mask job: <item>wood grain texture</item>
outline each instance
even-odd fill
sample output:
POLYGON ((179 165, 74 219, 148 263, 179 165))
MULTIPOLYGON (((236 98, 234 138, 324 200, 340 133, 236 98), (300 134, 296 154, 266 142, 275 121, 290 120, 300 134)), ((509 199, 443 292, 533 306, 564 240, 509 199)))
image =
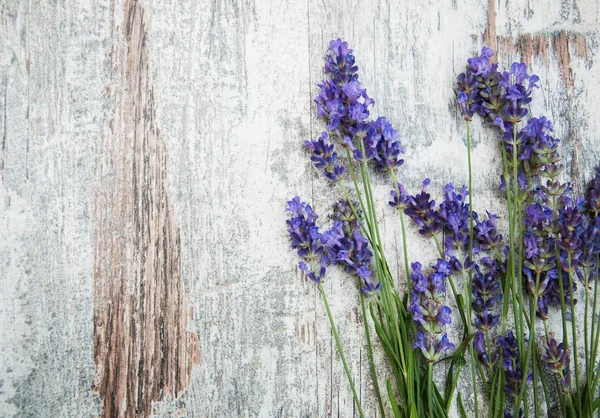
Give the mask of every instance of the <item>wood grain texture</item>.
POLYGON ((152 415, 152 403, 168 397, 175 400, 189 384, 193 365, 200 363, 197 334, 188 331, 188 317, 193 320, 193 311, 189 310, 181 270, 179 227, 175 223, 172 206, 166 189, 167 153, 156 119, 156 101, 149 72, 148 41, 146 30, 147 13, 139 1, 123 1, 122 21, 114 26, 114 46, 111 52, 111 76, 110 93, 114 98, 114 107, 108 135, 100 149, 100 160, 96 169, 95 200, 94 339, 94 353, 96 373, 92 389, 102 398, 102 417, 146 417, 152 415))
MULTIPOLYGON (((523 59, 541 77, 542 87, 535 92, 530 113, 551 118, 576 190, 581 190, 600 156, 600 71, 598 61, 600 6, 596 0, 450 0, 438 2, 334 0, 283 2, 272 0, 119 0, 5 0, 0 2, 0 349, 0 417, 82 417, 105 416, 208 417, 348 417, 357 416, 324 310, 315 287, 296 270, 297 256, 287 248, 284 206, 287 199, 299 194, 325 216, 332 202, 342 196, 312 169, 301 143, 324 130, 312 103, 329 39, 342 36, 354 47, 362 82, 376 102, 372 116, 387 116, 396 126, 408 151, 400 180, 413 192, 427 176, 437 197, 447 182, 466 182, 465 128, 454 104, 453 82, 468 58, 486 44, 498 48, 501 65, 523 59)), ((325 284, 350 366, 368 417, 378 417, 368 366, 355 284, 334 268, 325 284)), ((496 135, 474 122, 475 208, 506 215, 497 186, 501 163, 496 135)), ((376 177, 375 186, 385 251, 395 261, 401 251, 398 218, 387 207, 390 179, 376 177)), ((409 261, 432 262, 436 252, 413 229, 409 230, 409 261)), ((467 407, 472 410, 475 390, 465 375, 459 386, 467 407)), ((392 263, 400 288, 406 282, 400 264, 392 263)), ((387 374, 379 351, 378 369, 387 374)), ((462 330, 452 327, 451 336, 457 339, 462 330)))

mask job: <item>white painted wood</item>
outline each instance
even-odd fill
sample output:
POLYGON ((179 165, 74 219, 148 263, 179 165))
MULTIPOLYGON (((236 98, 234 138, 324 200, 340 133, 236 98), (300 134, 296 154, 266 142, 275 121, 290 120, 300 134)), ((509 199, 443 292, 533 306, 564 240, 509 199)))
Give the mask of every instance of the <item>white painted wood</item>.
MULTIPOLYGON (((556 136, 563 139, 562 152, 580 190, 600 157, 600 71, 598 65, 600 6, 596 0, 442 1, 438 2, 322 0, 297 2, 216 0, 210 1, 147 0, 140 4, 147 11, 148 56, 157 109, 157 124, 168 151, 168 190, 181 238, 181 264, 189 303, 195 310, 190 330, 199 335, 201 358, 186 392, 177 400, 155 403, 155 416, 222 417, 354 417, 352 398, 318 293, 296 268, 297 256, 287 247, 285 201, 297 194, 310 201, 323 217, 340 194, 315 173, 302 146, 304 140, 317 137, 323 128, 313 104, 329 40, 339 36, 349 41, 355 52, 361 80, 376 103, 373 116, 387 116, 399 130, 408 153, 399 178, 412 191, 417 191, 423 178, 431 177, 434 195, 448 182, 467 182, 465 129, 454 105, 453 83, 468 57, 479 51, 489 23, 489 5, 495 6, 494 25, 503 65, 521 57, 506 41, 521 35, 538 35, 554 46, 561 31, 575 37, 565 57, 551 47, 543 54, 528 58, 543 84, 533 97, 532 114, 548 116, 554 123, 556 136)), ((109 135, 115 95, 122 86, 112 84, 111 71, 118 57, 110 55, 118 31, 123 31, 123 0, 39 1, 0 1, 0 177, 0 417, 88 417, 102 415, 100 399, 90 390, 95 371, 93 352, 94 234, 98 226, 94 206, 102 139, 109 135)), ((378 416, 369 374, 355 286, 344 274, 332 268, 326 286, 344 347, 369 417, 378 416)), ((501 161, 496 136, 477 121, 474 125, 475 208, 504 214, 503 201, 497 190, 501 161)), ((394 271, 398 271, 400 233, 397 219, 387 206, 390 181, 377 177, 376 189, 385 248, 394 271)), ((409 238, 409 258, 426 263, 434 259, 434 251, 412 228, 409 238)), ((473 391, 465 378, 459 389, 472 409, 473 391)))

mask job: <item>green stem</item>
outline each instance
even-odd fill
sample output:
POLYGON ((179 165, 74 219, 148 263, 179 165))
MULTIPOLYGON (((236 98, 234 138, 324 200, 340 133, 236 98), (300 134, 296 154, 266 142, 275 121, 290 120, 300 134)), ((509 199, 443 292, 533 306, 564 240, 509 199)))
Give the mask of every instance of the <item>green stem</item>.
MULTIPOLYGON (((410 278, 408 257, 407 250, 407 241, 406 236, 405 223, 402 209, 398 207, 399 216, 401 224, 402 240, 403 250, 404 264, 406 276, 407 285, 409 295, 411 292, 411 283, 410 278)), ((398 187, 398 183, 395 171, 392 171, 391 173, 398 199, 400 199, 400 192, 398 187)))
MULTIPOLYGON (((532 349, 531 354, 532 358, 533 380, 534 405, 535 409, 535 416, 538 417, 539 416, 538 409, 538 405, 537 372, 536 363, 534 360, 537 351, 535 345, 535 307, 537 304, 537 296, 535 296, 534 300, 530 300, 530 309, 531 327, 530 338, 532 341, 532 349)), ((539 272, 536 279, 536 290, 539 283, 539 272)))
POLYGON ((332 316, 324 289, 319 282, 318 288, 321 294, 327 313, 334 337, 336 342, 337 348, 345 370, 355 401, 360 417, 364 418, 364 415, 361 406, 360 400, 355 389, 354 383, 345 358, 334 321, 332 316))
MULTIPOLYGON (((566 416, 565 396, 562 390, 560 390, 560 384, 556 375, 553 376, 556 387, 558 389, 559 399, 563 416, 566 416)), ((544 320, 543 322, 546 341, 549 342, 550 340, 550 336, 549 334, 547 322, 544 320)), ((548 405, 548 409, 549 411, 550 405, 551 404, 547 403, 548 405)), ((543 370, 543 367, 540 366, 540 369, 543 370)), ((544 379, 542 379, 542 384, 544 381, 544 379)), ((548 397, 547 393, 545 397, 548 397)))
POLYGON ((433 417, 433 381, 433 366, 431 362, 428 362, 427 367, 427 393, 428 411, 429 417, 433 417))
MULTIPOLYGON (((592 350, 591 354, 592 362, 591 360, 592 367, 596 367, 596 362, 600 332, 600 326, 597 327, 597 323, 600 325, 600 321, 597 320, 597 304, 599 285, 599 277, 600 257, 598 254, 596 258, 594 285, 594 298, 592 312, 592 350)), ((594 379, 594 383, 592 387, 592 394, 595 395, 596 391, 597 377, 600 376, 600 369, 595 372, 594 379)))
MULTIPOLYGON (((516 301, 513 284, 515 275, 514 264, 514 228, 515 220, 513 216, 513 208, 511 194, 511 180, 508 174, 508 161, 506 147, 502 144, 502 149, 504 169, 504 176, 506 187, 509 221, 509 239, 510 247, 508 263, 507 276, 511 276, 506 278, 505 289, 511 288, 513 307, 513 312, 515 320, 515 330, 518 336, 520 335, 518 327, 516 301)), ((507 323, 507 315, 509 299, 507 296, 508 292, 504 292, 504 302, 502 328, 502 335, 505 334, 507 323)))
MULTIPOLYGON (((543 371, 544 369, 539 356, 538 357, 537 350, 535 352, 534 350, 536 370, 540 370, 540 379, 542 386, 543 391, 546 404, 546 411, 549 411, 551 407, 551 403, 549 394, 545 379, 543 376, 543 371)), ((536 418, 538 415, 538 407, 536 401, 536 418)), ((559 397, 561 404, 562 406, 562 399, 563 398, 559 397)))
MULTIPOLYGON (((558 246, 555 246, 555 256, 557 265, 557 269, 559 285, 559 294, 562 320, 563 336, 563 343, 565 350, 569 348, 568 332, 568 328, 566 322, 566 310, 563 278, 562 271, 562 267, 560 261, 560 252, 558 246)), ((556 196, 553 196, 553 213, 555 221, 557 220, 558 216, 556 201, 556 196)))
MULTIPOLYGON (((392 322, 388 327, 388 331, 393 340, 394 350, 397 350, 401 358, 403 368, 402 372, 406 382, 407 391, 412 394, 412 382, 406 379, 407 373, 406 360, 404 354, 404 345, 402 340, 398 322, 400 312, 395 309, 395 303, 391 300, 392 294, 395 290, 392 284, 392 278, 388 268, 381 277, 382 289, 381 296, 384 301, 385 306, 384 311, 386 314, 386 321, 392 322)), ((377 220, 367 161, 363 161, 360 165, 360 170, 363 183, 363 188, 365 195, 366 207, 363 206, 363 211, 367 211, 370 215, 371 223, 371 230, 372 246, 378 250, 381 261, 382 271, 385 264, 386 268, 387 266, 383 250, 381 237, 377 220)), ((360 146, 364 156, 365 155, 364 142, 360 140, 360 146)), ((399 390, 403 386, 400 381, 398 383, 399 390)), ((358 184, 354 178, 356 187, 358 193, 358 184)), ((360 203, 364 206, 364 201, 360 203)), ((409 395, 407 398, 413 397, 409 395)))
MULTIPOLYGON (((473 203, 472 170, 471 155, 471 139, 470 120, 466 120, 467 134, 467 145, 468 167, 469 195, 469 207, 470 211, 469 216, 469 260, 473 262, 473 232, 474 228, 473 219, 473 212, 474 208, 473 203)), ((473 341, 472 339, 470 344, 471 358, 471 366, 474 394, 475 417, 478 418, 478 404, 476 384, 476 380, 475 365, 473 349, 473 341)), ((465 301, 468 316, 467 318, 469 334, 471 333, 471 329, 470 324, 471 318, 470 314, 471 310, 471 298, 472 272, 469 271, 469 286, 465 286, 464 292, 466 303, 465 301)))
MULTIPOLYGON (((586 385, 585 385, 587 394, 588 404, 591 404, 592 400, 592 396, 591 387, 590 383, 592 382, 592 372, 593 372, 590 368, 591 363, 590 362, 591 358, 590 345, 588 342, 589 334, 588 326, 589 306, 589 290, 587 282, 588 278, 587 269, 584 269, 585 285, 584 283, 585 291, 584 330, 584 344, 586 379, 586 385)), ((589 411, 590 415, 591 417, 591 411, 589 411)))
MULTIPOLYGON (((382 251, 376 239, 374 229, 374 214, 371 215, 370 206, 366 205, 359 187, 354 168, 351 155, 347 146, 346 151, 351 175, 354 185, 368 230, 368 233, 363 224, 362 228, 367 238, 370 242, 374 252, 374 256, 376 264, 378 280, 382 283, 383 288, 382 293, 382 297, 386 306, 385 312, 389 315, 391 311, 389 296, 387 293, 387 284, 384 276, 385 272, 383 265, 385 261, 382 251)), ((353 211, 354 216, 358 219, 358 215, 353 203, 344 185, 340 182, 341 187, 345 194, 353 211)), ((388 327, 387 320, 386 323, 382 324, 383 327, 388 327)), ((361 167, 361 175, 362 173, 362 165, 361 167)), ((392 333, 392 337, 395 338, 395 337, 392 333)), ((365 193, 367 190, 365 186, 365 193)))
POLYGON ((469 218, 470 222, 470 229, 469 252, 471 262, 473 258, 473 219, 472 212, 474 209, 473 201, 472 184, 472 175, 471 152, 471 142, 470 125, 470 121, 468 120, 466 121, 467 131, 467 144, 468 166, 469 194, 469 198, 470 214, 469 218))
POLYGON ((571 323, 573 343, 573 353, 575 373, 576 390, 579 390, 579 379, 578 356, 578 347, 577 340, 576 325, 574 303, 574 292, 573 279, 571 271, 571 255, 572 254, 568 253, 569 281, 570 290, 571 323))
POLYGON ((360 291, 360 295, 361 309, 365 331, 371 371, 376 394, 377 399, 380 409, 382 418, 385 418, 385 412, 379 388, 379 386, 372 347, 369 328, 367 318, 365 307, 364 296, 360 291))
MULTIPOLYGON (((513 251, 513 268, 514 286, 513 291, 517 291, 517 297, 520 306, 523 306, 523 302, 522 283, 516 277, 521 278, 521 261, 520 250, 519 253, 519 259, 517 263, 515 252, 517 250, 515 241, 518 227, 521 232, 523 228, 519 228, 521 220, 520 217, 520 193, 518 179, 518 161, 517 157, 518 151, 518 147, 516 142, 517 132, 517 126, 516 122, 513 126, 513 167, 513 202, 514 208, 513 229, 513 242, 511 246, 511 251, 513 251)), ((525 354, 523 351, 524 335, 524 330, 523 315, 521 310, 519 310, 519 325, 521 338, 518 339, 521 356, 525 354)), ((523 248, 521 244, 519 241, 519 248, 523 248)), ((517 319, 515 316, 515 322, 517 319)))
MULTIPOLYGON (((365 227, 365 223, 361 222, 360 223, 361 217, 359 217, 359 216, 354 203, 350 197, 350 196, 344 184, 340 180, 339 184, 343 192, 345 197, 349 204, 351 209, 354 216, 359 222, 364 235, 370 241, 372 241, 370 232, 367 229, 367 227, 365 227)), ((369 222, 365 222, 368 224, 369 224, 369 222)))
POLYGON ((436 247, 438 251, 440 258, 444 259, 444 254, 441 246, 439 240, 436 235, 433 235, 433 238, 436 245, 436 247))
POLYGON ((473 339, 471 339, 469 348, 471 360, 471 372, 474 395, 474 401, 475 417, 477 418, 479 415, 478 396, 477 396, 479 391, 477 387, 476 373, 475 364, 475 360, 473 343, 473 339))

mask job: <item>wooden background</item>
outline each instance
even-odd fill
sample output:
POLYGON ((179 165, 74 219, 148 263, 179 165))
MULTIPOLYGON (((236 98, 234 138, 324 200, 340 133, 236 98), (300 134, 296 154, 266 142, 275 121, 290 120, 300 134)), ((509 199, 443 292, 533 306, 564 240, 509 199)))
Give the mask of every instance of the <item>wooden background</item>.
MULTIPOLYGON (((485 44, 499 51, 501 65, 524 59, 542 79, 530 112, 552 118, 575 189, 579 191, 600 157, 600 6, 598 0, 284 1, 84 0, 0 0, 0 417, 354 417, 350 391, 333 342, 325 312, 315 288, 296 268, 297 256, 287 248, 285 202, 298 193, 324 215, 340 194, 313 170, 301 144, 324 129, 312 103, 329 39, 341 36, 354 48, 363 84, 376 102, 373 115, 387 116, 398 129, 408 152, 399 178, 414 193, 424 177, 432 177, 432 191, 439 196, 446 182, 466 182, 465 128, 454 104, 453 82, 468 58, 485 44)), ((376 416, 355 286, 334 268, 325 283, 347 355, 369 418, 376 416)), ((475 210, 503 213, 497 188, 501 164, 497 137, 478 122, 474 123, 475 210)), ((398 272, 399 224, 387 205, 390 179, 375 179, 387 255, 398 272)), ((411 228, 409 257, 427 264, 435 253, 411 228)), ((474 402, 467 378, 459 387, 470 408, 474 402)))

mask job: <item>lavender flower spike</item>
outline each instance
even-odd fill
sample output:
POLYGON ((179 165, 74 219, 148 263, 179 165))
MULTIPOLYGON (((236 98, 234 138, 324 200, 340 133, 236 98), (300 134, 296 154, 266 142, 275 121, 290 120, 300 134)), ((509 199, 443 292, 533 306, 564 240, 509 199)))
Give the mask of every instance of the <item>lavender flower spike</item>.
POLYGON ((337 158, 337 152, 335 152, 335 146, 328 141, 328 135, 326 132, 322 132, 318 140, 305 141, 305 144, 311 153, 311 161, 313 161, 314 165, 317 169, 323 170, 323 174, 332 181, 338 181, 343 173, 345 168, 335 163, 337 158))
MULTIPOLYGON (((353 212, 349 202, 341 200, 334 205, 334 211, 332 217, 334 221, 333 227, 329 230, 323 233, 320 238, 332 263, 341 265, 347 273, 360 278, 362 283, 361 292, 366 295, 371 295, 377 293, 382 287, 381 283, 374 284, 371 279, 372 273, 369 267, 373 254, 369 248, 369 242, 360 232, 360 219, 357 219, 353 212)), ((361 217, 360 211, 356 214, 361 217)), ((352 206, 359 207, 356 203, 352 206)))
POLYGON ((298 255, 305 261, 299 262, 299 268, 306 273, 311 280, 319 284, 324 276, 329 262, 328 257, 324 255, 324 248, 320 241, 320 234, 317 226, 315 222, 318 217, 309 205, 303 202, 302 203, 298 195, 288 202, 287 211, 290 211, 292 217, 286 221, 292 248, 297 250, 298 255))
POLYGON ((546 342, 545 353, 541 359, 546 364, 546 368, 549 372, 558 376, 562 391, 566 392, 570 390, 570 368, 569 370, 570 358, 569 351, 564 349, 563 343, 559 343, 553 337, 548 341, 546 342))
POLYGON ((427 276, 423 275, 421 263, 416 262, 411 265, 412 269, 411 278, 413 291, 411 295, 410 310, 414 320, 418 325, 418 332, 415 347, 420 349, 427 362, 436 362, 444 352, 454 347, 445 334, 439 339, 443 327, 451 323, 450 308, 444 305, 445 293, 445 280, 450 273, 450 266, 444 261, 439 259, 432 272, 427 276))
MULTIPOLYGON (((505 394, 516 396, 520 391, 523 374, 519 358, 518 342, 513 333, 509 331, 506 337, 498 336, 498 344, 503 350, 503 355, 504 361, 503 365, 505 372, 505 377, 506 381, 505 386, 505 394)), ((534 377, 530 374, 527 379, 527 383, 531 382, 534 377)))

